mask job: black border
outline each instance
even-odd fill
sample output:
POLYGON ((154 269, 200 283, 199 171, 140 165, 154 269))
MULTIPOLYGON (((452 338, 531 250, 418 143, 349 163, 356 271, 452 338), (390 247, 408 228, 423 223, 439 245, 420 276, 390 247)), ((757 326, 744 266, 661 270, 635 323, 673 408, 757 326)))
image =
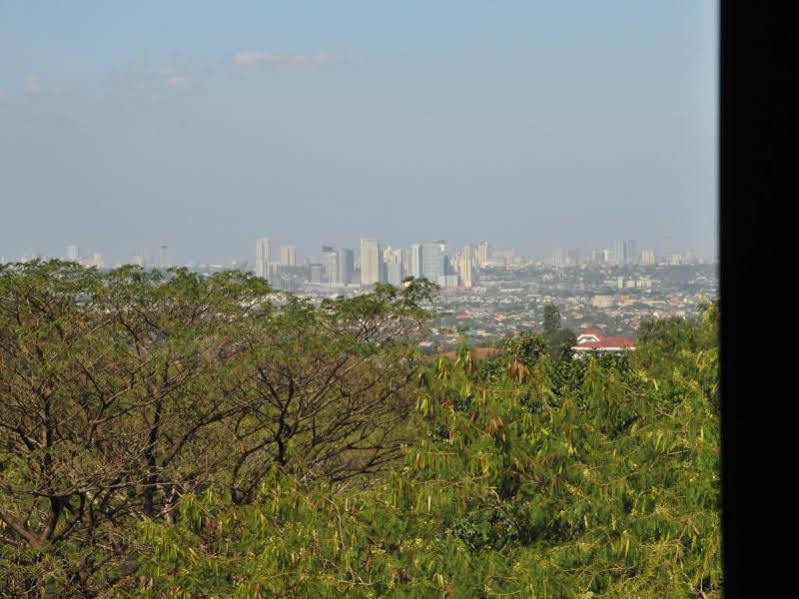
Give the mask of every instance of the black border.
POLYGON ((799 110, 795 89, 799 65, 793 45, 798 30, 787 4, 720 1, 719 191, 721 330, 722 509, 724 584, 724 598, 770 596, 783 584, 792 587, 792 536, 784 528, 795 519, 794 507, 786 499, 794 479, 792 466, 778 463, 796 452, 791 443, 796 435, 793 418, 787 416, 797 391, 793 376, 797 366, 793 341, 795 293, 789 289, 796 269, 778 263, 779 257, 795 258, 796 250, 789 247, 798 236, 788 211, 797 200, 796 122, 799 110), (745 507, 747 491, 756 502, 745 507), (763 538, 769 532, 777 533, 777 539, 763 538), (750 474, 746 484, 742 474, 750 474))

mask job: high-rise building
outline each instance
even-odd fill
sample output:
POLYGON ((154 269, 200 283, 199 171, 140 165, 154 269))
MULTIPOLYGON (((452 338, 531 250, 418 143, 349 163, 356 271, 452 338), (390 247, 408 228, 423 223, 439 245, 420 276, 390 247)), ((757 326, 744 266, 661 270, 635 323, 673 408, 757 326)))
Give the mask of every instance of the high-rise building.
POLYGON ((255 273, 257 277, 266 278, 269 276, 269 267, 272 260, 272 242, 270 238, 259 238, 256 242, 256 268, 255 273))
POLYGON ((318 284, 322 282, 323 265, 316 263, 311 263, 309 269, 310 267, 310 282, 318 284))
POLYGON ((339 271, 338 254, 335 250, 324 253, 324 258, 325 270, 328 282, 332 285, 340 284, 339 277, 339 271))
POLYGON ((401 249, 395 249, 388 248, 384 253, 384 257, 386 272, 386 282, 398 287, 401 286, 403 278, 403 253, 401 249))
POLYGON ((439 278, 447 274, 446 263, 447 261, 445 251, 441 248, 447 248, 444 243, 437 241, 435 242, 425 243, 421 244, 422 264, 422 276, 432 282, 437 283, 439 278))
POLYGON ((613 241, 612 250, 612 258, 609 263, 619 266, 623 266, 625 253, 624 254, 625 243, 620 240, 613 241))
POLYGON ((649 249, 644 249, 641 254, 641 264, 646 266, 650 266, 655 265, 655 256, 653 251, 649 249))
POLYGON ((289 266, 293 267, 296 266, 296 247, 291 245, 287 246, 283 246, 281 249, 281 265, 285 266, 289 266))
POLYGON ((361 285, 371 285, 384 281, 384 269, 381 249, 379 241, 375 239, 362 239, 360 249, 361 285))
POLYGON ((459 253, 456 259, 456 269, 462 284, 466 288, 470 288, 474 285, 475 273, 473 265, 473 254, 471 246, 467 245, 459 253))
POLYGON ((354 265, 354 253, 352 249, 342 248, 337 249, 338 259, 338 275, 337 279, 340 284, 347 285, 351 284, 353 275, 354 265))
POLYGON ((402 273, 402 266, 400 262, 396 261, 397 262, 390 262, 385 264, 386 272, 386 282, 397 287, 401 287, 403 278, 402 273))
POLYGON ((581 253, 579 249, 575 248, 570 250, 567 252, 566 263, 571 266, 579 266, 581 259, 581 253))
POLYGON ((624 265, 634 265, 638 264, 639 258, 637 248, 637 242, 634 240, 628 240, 624 242, 624 265))
POLYGON ((407 269, 410 275, 416 278, 422 277, 423 264, 422 261, 422 244, 416 243, 410 246, 410 260, 407 269))
POLYGON ((477 250, 477 262, 480 267, 484 267, 492 257, 492 253, 490 244, 485 240, 478 245, 477 250))
POLYGON ((69 245, 66 249, 66 258, 68 261, 77 262, 79 259, 79 249, 77 245, 69 245))
POLYGON ((551 257, 552 266, 556 267, 560 267, 564 266, 564 249, 557 247, 559 248, 553 248, 552 253, 552 259, 551 257))

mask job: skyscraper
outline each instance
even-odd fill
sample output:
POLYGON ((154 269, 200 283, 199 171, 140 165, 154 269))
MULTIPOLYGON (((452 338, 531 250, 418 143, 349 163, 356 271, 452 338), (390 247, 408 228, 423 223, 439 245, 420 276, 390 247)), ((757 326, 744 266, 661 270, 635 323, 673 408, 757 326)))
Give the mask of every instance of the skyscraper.
POLYGON ((625 247, 625 243, 620 240, 613 241, 612 252, 613 259, 612 257, 611 263, 622 267, 625 263, 625 253, 624 251, 625 247))
POLYGON ((322 278, 323 264, 313 263, 309 265, 310 275, 310 282, 318 284, 322 282, 322 278))
POLYGON ((579 265, 581 260, 581 253, 578 248, 574 248, 567 252, 567 264, 575 266, 579 265))
POLYGON ((655 265, 655 256, 653 251, 649 249, 642 250, 641 259, 641 264, 646 266, 650 266, 655 265))
POLYGON ((348 285, 352 283, 352 279, 354 267, 354 253, 352 249, 342 248, 337 249, 338 259, 338 282, 344 285, 348 285))
POLYGON ((426 278, 432 282, 437 283, 439 277, 448 274, 446 270, 446 254, 441 250, 447 246, 438 240, 437 242, 425 243, 421 245, 422 263, 422 276, 426 278))
POLYGON ((296 266, 296 247, 292 245, 281 247, 281 265, 286 266, 296 266))
POLYGON ((381 249, 379 241, 375 239, 362 239, 360 249, 361 253, 360 257, 361 269, 361 285, 370 285, 384 281, 383 274, 384 269, 381 249))
POLYGON ((564 249, 557 247, 559 248, 553 248, 551 262, 552 266, 557 267, 562 267, 564 264, 564 249))
POLYGON ((324 259, 325 269, 328 281, 332 285, 340 284, 339 277, 339 267, 338 254, 335 250, 324 253, 324 259))
POLYGON ((79 259, 79 249, 77 245, 69 245, 66 249, 66 257, 68 261, 77 262, 79 259))
POLYGON ((386 268, 386 282, 398 287, 401 286, 403 278, 403 268, 402 255, 403 253, 401 249, 393 250, 389 248, 384 253, 384 257, 386 268))
POLYGON ((415 278, 420 278, 422 275, 422 245, 418 243, 410 245, 410 261, 406 268, 409 274, 415 278))
POLYGON ((270 238, 259 238, 256 242, 256 268, 255 273, 257 277, 266 278, 269 276, 269 266, 272 260, 272 243, 270 238))
POLYGON ((628 240, 624 242, 624 265, 633 265, 638 264, 639 260, 637 248, 637 242, 634 240, 628 240))
POLYGON ((473 254, 471 246, 467 245, 460 252, 456 260, 456 267, 462 283, 465 288, 471 288, 474 283, 473 254))
POLYGON ((479 266, 483 267, 492 257, 492 253, 490 244, 485 240, 478 245, 477 250, 477 261, 479 266))

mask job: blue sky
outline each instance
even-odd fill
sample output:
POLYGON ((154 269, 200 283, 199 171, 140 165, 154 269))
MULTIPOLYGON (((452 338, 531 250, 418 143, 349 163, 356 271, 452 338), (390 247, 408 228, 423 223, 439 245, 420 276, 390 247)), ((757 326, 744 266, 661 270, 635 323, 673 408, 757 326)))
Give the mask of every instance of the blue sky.
POLYGON ((271 236, 277 245, 294 243, 302 255, 316 254, 322 242, 357 248, 360 236, 376 236, 395 246, 418 240, 445 238, 456 244, 485 239, 527 254, 546 255, 552 247, 606 247, 615 238, 631 238, 662 253, 689 249, 712 256, 716 249, 717 3, 691 0, 610 2, 365 2, 50 2, 6 0, 0 4, 0 256, 38 252, 62 256, 66 244, 77 243, 83 253, 101 251, 108 261, 126 260, 166 242, 175 261, 220 262, 252 258, 256 236, 271 236))

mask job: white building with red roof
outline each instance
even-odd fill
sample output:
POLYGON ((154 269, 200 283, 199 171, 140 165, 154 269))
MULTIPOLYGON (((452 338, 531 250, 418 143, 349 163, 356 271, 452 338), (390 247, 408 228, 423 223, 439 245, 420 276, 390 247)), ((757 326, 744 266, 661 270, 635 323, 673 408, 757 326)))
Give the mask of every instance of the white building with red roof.
POLYGON ((571 348, 575 357, 591 351, 617 353, 622 353, 626 350, 634 350, 636 346, 634 340, 624 337, 605 337, 599 330, 587 330, 578 335, 576 345, 571 348))

